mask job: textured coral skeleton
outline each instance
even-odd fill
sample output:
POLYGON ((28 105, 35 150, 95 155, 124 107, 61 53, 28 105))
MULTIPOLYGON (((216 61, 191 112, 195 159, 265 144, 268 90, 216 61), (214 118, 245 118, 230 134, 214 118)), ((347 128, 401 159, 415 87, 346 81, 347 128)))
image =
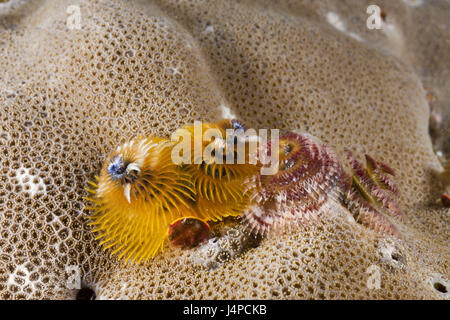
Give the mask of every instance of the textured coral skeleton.
POLYGON ((367 30, 365 9, 371 1, 351 0, 196 1, 186 0, 71 0, 69 5, 80 5, 82 17, 80 30, 67 29, 67 0, 10 0, 0 6, 0 156, 0 299, 75 299, 74 291, 67 288, 66 265, 79 268, 82 282, 93 289, 99 299, 449 299, 433 285, 436 280, 449 291, 448 211, 439 200, 443 192, 449 194, 448 184, 443 189, 440 178, 444 165, 438 159, 450 155, 444 143, 448 135, 450 44, 448 21, 450 5, 447 0, 419 1, 376 0, 386 14, 389 30, 367 30), (104 156, 118 145, 140 134, 169 138, 173 131, 197 119, 208 122, 217 122, 224 113, 232 114, 254 128, 301 129, 312 134, 334 148, 345 165, 344 145, 351 147, 356 158, 362 162, 366 153, 394 168, 400 193, 397 197, 390 195, 407 215, 409 220, 398 224, 403 239, 391 239, 406 263, 403 272, 387 270, 379 260, 379 235, 355 223, 342 206, 331 206, 336 216, 321 215, 322 224, 293 233, 266 238, 255 247, 215 271, 201 270, 190 262, 196 250, 179 250, 170 246, 146 263, 135 264, 113 258, 100 245, 83 215, 86 180, 98 173, 104 156), (436 149, 429 138, 430 112, 424 87, 434 91, 442 122, 436 149), (23 166, 32 179, 37 178, 45 188, 35 193, 26 192, 17 176, 23 166), (382 277, 381 289, 371 290, 366 287, 367 269, 372 264, 379 264, 382 277), (331 11, 347 27, 341 31, 327 21, 331 11))

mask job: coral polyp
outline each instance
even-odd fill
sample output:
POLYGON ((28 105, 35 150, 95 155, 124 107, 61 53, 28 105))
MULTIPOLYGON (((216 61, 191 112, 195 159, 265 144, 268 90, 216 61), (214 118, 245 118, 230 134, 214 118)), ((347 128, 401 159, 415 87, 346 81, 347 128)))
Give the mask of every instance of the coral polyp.
POLYGON ((250 229, 254 232, 263 234, 271 230, 282 230, 286 227, 296 226, 312 219, 316 219, 323 213, 329 199, 334 199, 339 196, 343 173, 342 168, 334 151, 314 137, 306 134, 301 135, 291 132, 283 135, 279 138, 278 151, 269 143, 267 148, 269 153, 278 152, 279 156, 279 170, 275 175, 258 176, 257 181, 258 189, 253 198, 254 205, 245 212, 244 217, 250 229))
POLYGON ((215 269, 241 255, 250 249, 258 246, 262 238, 256 235, 250 233, 245 230, 245 226, 241 224, 230 226, 225 223, 220 227, 217 225, 211 229, 214 236, 209 239, 209 240, 193 250, 192 257, 192 262, 205 268, 211 270, 215 269))
POLYGON ((178 247, 185 249, 189 249, 197 246, 207 241, 210 237, 210 230, 209 226, 205 221, 192 217, 185 217, 176 220, 170 225, 168 233, 169 241, 173 246, 178 247))
POLYGON ((97 182, 89 183, 95 188, 88 190, 93 194, 89 199, 93 204, 90 218, 95 232, 105 248, 113 248, 113 254, 117 253, 121 257, 137 260, 146 259, 154 255, 161 249, 166 238, 170 222, 186 215, 192 215, 191 205, 195 200, 195 190, 189 175, 171 162, 171 150, 169 141, 159 138, 139 138, 123 145, 115 150, 105 163, 97 182))

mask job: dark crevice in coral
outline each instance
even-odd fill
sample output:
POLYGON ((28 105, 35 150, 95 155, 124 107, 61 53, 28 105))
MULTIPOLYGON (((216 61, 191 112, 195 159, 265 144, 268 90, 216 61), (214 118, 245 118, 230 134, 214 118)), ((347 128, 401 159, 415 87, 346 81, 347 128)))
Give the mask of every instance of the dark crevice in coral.
POLYGON ((400 254, 396 252, 395 252, 391 254, 391 257, 393 260, 398 262, 404 264, 405 260, 403 256, 400 254))
POLYGON ((91 288, 87 287, 86 287, 79 289, 76 295, 76 300, 95 300, 96 296, 96 295, 95 291, 91 288))
POLYGON ((441 293, 447 293, 448 291, 446 287, 446 286, 439 282, 435 282, 433 286, 435 290, 439 291, 441 293))

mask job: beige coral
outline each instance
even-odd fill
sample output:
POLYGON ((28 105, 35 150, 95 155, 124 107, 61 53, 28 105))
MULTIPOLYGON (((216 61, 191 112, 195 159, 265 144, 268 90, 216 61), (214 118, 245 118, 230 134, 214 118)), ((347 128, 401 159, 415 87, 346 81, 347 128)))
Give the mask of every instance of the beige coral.
POLYGON ((449 69, 450 33, 446 24, 450 6, 447 1, 380 1, 385 16, 382 30, 367 30, 366 25, 368 1, 261 1, 186 1, 46 0, 25 1, 11 0, 0 4, 0 287, 0 298, 73 298, 76 292, 68 280, 81 279, 82 285, 94 288, 98 298, 412 298, 448 299, 448 294, 435 289, 435 283, 449 287, 449 211, 434 204, 442 188, 433 177, 442 170, 428 134, 429 109, 423 84, 434 89, 444 118, 450 100, 449 69), (366 152, 394 167, 400 191, 398 201, 410 219, 399 226, 404 238, 397 240, 375 234, 351 220, 343 207, 336 205, 321 223, 281 236, 271 237, 214 270, 203 269, 195 261, 193 252, 168 248, 165 253, 146 263, 117 262, 101 249, 87 224, 84 211, 86 182, 100 170, 102 161, 114 147, 138 134, 155 134, 168 137, 174 129, 197 120, 215 121, 232 113, 250 126, 307 131, 335 148, 343 160, 343 147, 350 147, 360 160, 366 152), (80 29, 67 27, 69 5, 80 6, 80 29), (380 289, 368 286, 372 266, 378 267, 381 276, 380 289), (24 179, 32 184, 26 190, 24 179))

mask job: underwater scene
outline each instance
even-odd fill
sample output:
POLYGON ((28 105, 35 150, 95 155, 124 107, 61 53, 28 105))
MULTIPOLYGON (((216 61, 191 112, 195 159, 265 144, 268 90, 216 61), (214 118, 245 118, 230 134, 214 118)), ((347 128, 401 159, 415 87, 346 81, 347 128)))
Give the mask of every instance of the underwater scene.
MULTIPOLYGON (((450 300, 450 0, 0 0, 0 300, 318 300, 450 300)), ((210 312, 185 303, 178 315, 196 315, 210 312)), ((245 314, 264 314, 266 307, 261 304, 240 311, 245 314)))

